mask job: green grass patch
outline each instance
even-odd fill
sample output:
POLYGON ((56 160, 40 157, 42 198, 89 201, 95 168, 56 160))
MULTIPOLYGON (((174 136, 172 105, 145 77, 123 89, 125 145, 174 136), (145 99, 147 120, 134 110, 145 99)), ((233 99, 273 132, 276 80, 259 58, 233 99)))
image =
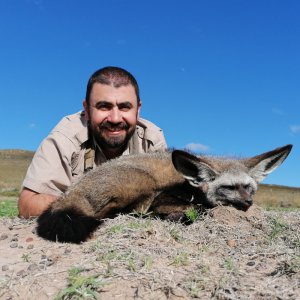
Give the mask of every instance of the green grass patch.
POLYGON ((284 221, 279 218, 271 218, 270 216, 269 221, 269 222, 271 226, 271 231, 268 236, 269 239, 272 240, 273 240, 283 235, 284 235, 285 231, 289 230, 288 229, 288 224, 284 221))
POLYGON ((193 223, 199 219, 199 213, 196 209, 192 208, 188 209, 185 212, 185 214, 189 222, 190 221, 192 223, 193 223))
POLYGON ((14 217, 18 215, 18 210, 17 201, 13 200, 2 200, 4 201, 0 201, 0 217, 14 217))
POLYGON ((20 193, 19 189, 11 189, 7 190, 3 189, 5 190, 0 190, 0 196, 7 197, 19 197, 19 193, 20 193))
POLYGON ((68 287, 60 292, 55 298, 55 300, 74 299, 99 299, 99 294, 96 289, 101 289, 105 283, 99 278, 95 275, 85 276, 81 274, 84 270, 78 267, 75 267, 69 270, 68 283, 69 281, 68 287))

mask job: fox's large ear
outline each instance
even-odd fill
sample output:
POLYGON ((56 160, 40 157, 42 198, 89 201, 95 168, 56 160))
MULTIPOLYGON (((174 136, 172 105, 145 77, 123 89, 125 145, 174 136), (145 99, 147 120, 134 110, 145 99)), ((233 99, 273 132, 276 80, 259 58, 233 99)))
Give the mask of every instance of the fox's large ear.
POLYGON ((292 148, 292 145, 287 145, 282 147, 281 147, 254 157, 247 159, 244 160, 245 164, 249 169, 249 175, 253 178, 258 182, 262 181, 265 177, 276 169, 286 158, 289 154, 292 148))
POLYGON ((196 187, 200 185, 202 182, 206 182, 214 180, 217 174, 208 164, 201 160, 201 158, 180 150, 174 150, 172 153, 172 161, 175 168, 178 172, 182 174, 184 178, 188 180, 190 184, 196 187))

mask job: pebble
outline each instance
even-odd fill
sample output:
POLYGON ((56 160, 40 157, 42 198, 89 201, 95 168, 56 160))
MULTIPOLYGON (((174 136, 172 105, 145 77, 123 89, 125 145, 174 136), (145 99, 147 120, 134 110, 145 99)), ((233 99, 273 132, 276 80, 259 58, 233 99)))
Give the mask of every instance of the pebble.
POLYGON ((6 234, 1 234, 0 239, 0 240, 4 240, 8 238, 8 235, 6 234))
POLYGON ((246 264, 249 266, 254 266, 255 264, 255 262, 254 261, 250 261, 246 264))
POLYGON ((16 242, 14 242, 10 244, 10 248, 17 248, 18 247, 18 243, 16 242))
POLYGON ((64 252, 64 254, 70 254, 72 250, 70 247, 67 247, 64 252))
POLYGON ((27 247, 27 249, 33 249, 34 247, 34 245, 33 244, 29 244, 27 247))
POLYGON ((21 270, 19 271, 18 271, 16 275, 22 277, 28 276, 27 275, 25 270, 21 270))
POLYGON ((2 267, 2 271, 7 271, 9 269, 8 265, 3 265, 2 267))
POLYGON ((27 244, 28 243, 33 241, 33 239, 34 238, 30 237, 26 239, 27 244))
POLYGON ((54 261, 50 260, 47 260, 46 262, 46 266, 50 266, 54 264, 54 261))
POLYGON ((227 241, 227 245, 230 247, 232 247, 232 248, 237 246, 237 241, 233 239, 231 239, 227 241))
POLYGON ((32 263, 34 264, 30 264, 28 267, 28 270, 31 271, 39 270, 39 268, 37 264, 36 263, 32 263))

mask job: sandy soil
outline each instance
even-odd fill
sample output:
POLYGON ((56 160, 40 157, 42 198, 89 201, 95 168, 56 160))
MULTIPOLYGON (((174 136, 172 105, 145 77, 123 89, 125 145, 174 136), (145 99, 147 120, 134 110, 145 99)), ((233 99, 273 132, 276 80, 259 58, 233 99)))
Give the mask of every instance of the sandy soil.
POLYGON ((43 240, 35 234, 36 220, 24 220, 17 218, 0 218, 0 299, 179 299, 300 299, 300 211, 282 212, 266 212, 255 206, 246 213, 230 207, 219 207, 212 210, 191 225, 186 225, 148 218, 137 218, 130 215, 121 215, 114 219, 107 220, 98 229, 91 240, 79 245, 56 243, 43 240))

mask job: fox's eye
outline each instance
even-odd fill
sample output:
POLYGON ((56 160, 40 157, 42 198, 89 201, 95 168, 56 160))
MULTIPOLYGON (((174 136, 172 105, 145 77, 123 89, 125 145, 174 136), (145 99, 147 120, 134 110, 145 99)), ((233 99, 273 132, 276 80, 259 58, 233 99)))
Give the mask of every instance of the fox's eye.
POLYGON ((244 186, 242 187, 250 193, 254 192, 253 191, 253 187, 249 184, 245 185, 242 185, 244 186))
POLYGON ((230 190, 234 190, 237 188, 233 185, 223 185, 222 188, 225 189, 230 190))

